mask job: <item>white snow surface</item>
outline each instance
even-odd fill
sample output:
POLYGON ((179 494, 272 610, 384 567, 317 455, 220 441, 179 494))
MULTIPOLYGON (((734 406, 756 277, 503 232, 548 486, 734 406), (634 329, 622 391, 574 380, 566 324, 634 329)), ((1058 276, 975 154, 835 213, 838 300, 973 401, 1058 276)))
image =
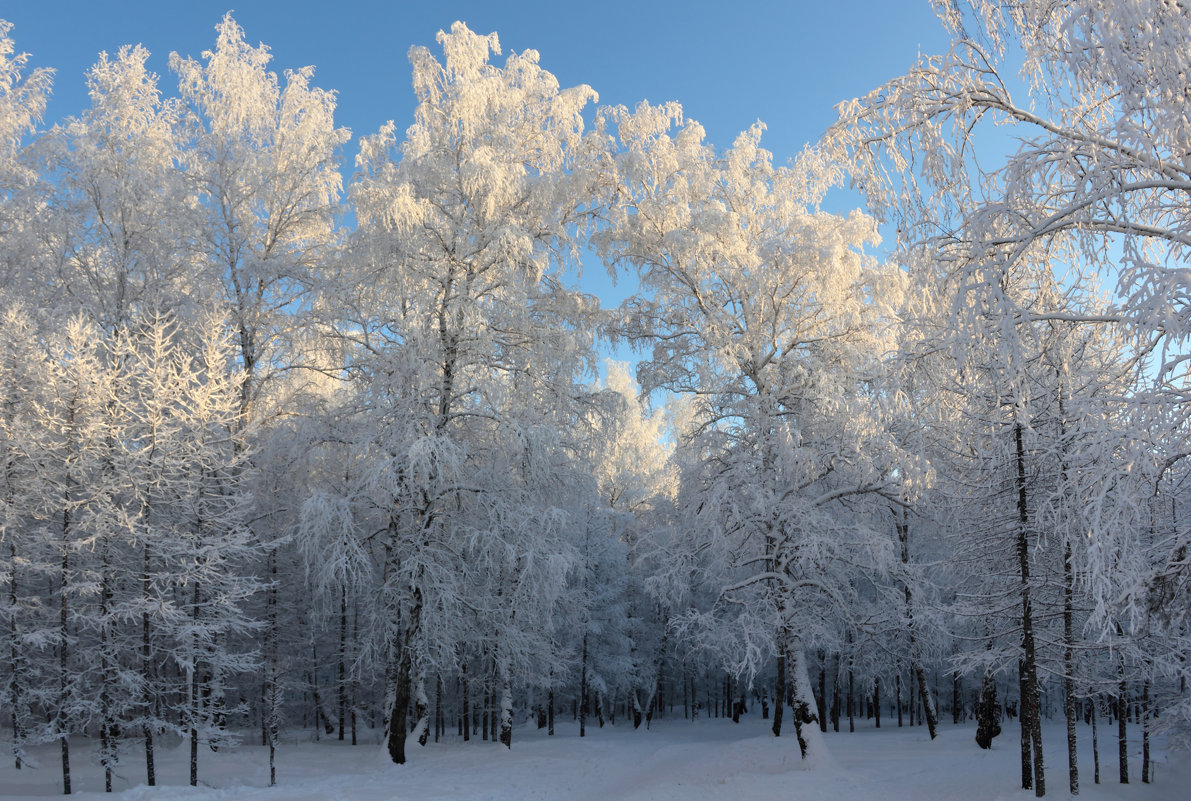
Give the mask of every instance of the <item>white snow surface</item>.
MULTIPOLYGON (((768 731, 769 723, 752 714, 736 725, 725 719, 655 720, 651 730, 623 725, 588 728, 588 737, 581 739, 573 722, 560 723, 553 738, 529 725, 516 728, 512 751, 487 741, 463 742, 452 735, 445 742, 420 748, 412 742, 405 767, 388 764, 387 754, 375 743, 353 747, 334 740, 288 742, 278 749, 278 786, 267 788, 267 751, 247 745, 214 753, 203 746, 200 755, 200 787, 187 787, 189 749, 185 744, 159 749, 157 788, 143 786, 143 762, 130 749, 118 770, 112 795, 103 794, 102 773, 88 744, 80 741, 73 750, 74 798, 128 801, 384 801, 407 798, 422 801, 599 801, 697 801, 795 798, 799 801, 943 801, 996 801, 1033 798, 1033 792, 1019 789, 1019 743, 1016 722, 1009 723, 990 751, 981 751, 973 741, 975 725, 942 723, 939 739, 931 743, 924 727, 874 726, 867 720, 853 733, 826 734, 829 753, 807 764, 800 760, 792 726, 779 740, 768 731)), ((1090 727, 1080 725, 1081 798, 1096 801, 1112 799, 1185 800, 1191 781, 1191 761, 1183 754, 1165 752, 1157 740, 1155 784, 1140 784, 1140 732, 1130 726, 1131 785, 1118 784, 1116 727, 1100 726, 1101 785, 1093 785, 1090 727)), ((33 752, 40 768, 16 771, 8 758, 0 768, 0 799, 42 798, 61 794, 57 746, 45 746, 33 752)), ((1048 798, 1068 798, 1065 739, 1061 720, 1045 728, 1048 798)))

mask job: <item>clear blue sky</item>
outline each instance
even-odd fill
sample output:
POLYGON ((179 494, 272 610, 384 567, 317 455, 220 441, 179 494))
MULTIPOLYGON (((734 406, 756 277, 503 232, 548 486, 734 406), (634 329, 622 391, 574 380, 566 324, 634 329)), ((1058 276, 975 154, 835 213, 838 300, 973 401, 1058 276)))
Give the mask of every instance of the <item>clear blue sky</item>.
MULTIPOLYGON (((57 69, 47 124, 80 112, 87 106, 84 73, 102 49, 113 53, 123 44, 145 44, 164 91, 172 93, 175 85, 167 64, 170 51, 196 57, 214 44, 214 26, 230 8, 249 41, 270 46, 276 71, 314 64, 316 85, 339 92, 337 121, 357 135, 371 133, 390 118, 402 129, 411 122, 414 104, 406 52, 413 43, 436 50, 435 33, 460 18, 476 31, 499 33, 503 54, 533 48, 564 87, 586 82, 600 93, 600 103, 633 105, 640 100, 681 102, 688 118, 700 120, 716 147, 729 146, 737 133, 759 119, 768 126, 763 143, 782 164, 834 121, 834 104, 858 95, 905 71, 920 53, 942 52, 947 39, 927 0, 855 0, 837 3, 821 0, 690 0, 671 2, 608 0, 601 2, 402 0, 239 0, 0 0, 0 17, 11 21, 17 50, 31 53, 31 65, 57 69)), ((617 301, 627 287, 614 290, 591 269, 583 282, 606 301, 617 301)), ((356 150, 353 142, 344 155, 349 166, 356 150)))

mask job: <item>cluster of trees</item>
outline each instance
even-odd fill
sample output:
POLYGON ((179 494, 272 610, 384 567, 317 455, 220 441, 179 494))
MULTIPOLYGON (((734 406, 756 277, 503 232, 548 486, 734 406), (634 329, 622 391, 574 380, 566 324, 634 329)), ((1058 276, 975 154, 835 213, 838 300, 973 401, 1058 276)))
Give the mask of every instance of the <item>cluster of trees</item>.
POLYGON ((347 189, 339 171, 348 133, 334 126, 334 94, 314 87, 310 67, 278 76, 229 15, 202 59, 170 58, 179 92, 164 97, 140 46, 101 56, 88 75, 91 108, 45 131, 37 126, 49 84, 0 28, 0 504, 0 691, 17 767, 35 743, 60 743, 64 790, 70 792, 70 737, 95 736, 107 777, 130 748, 143 749, 151 785, 155 739, 188 738, 195 784, 200 750, 257 734, 272 756, 284 732, 302 724, 355 742, 359 725, 383 732, 392 760, 450 730, 511 745, 514 724, 531 716, 552 730, 555 713, 642 723, 675 707, 736 715, 756 701, 781 735, 787 704, 804 757, 842 717, 908 710, 935 733, 941 708, 957 723, 979 712, 986 746, 1001 700, 1020 712, 1023 784, 1045 793, 1040 721, 1057 696, 1068 724, 1070 789, 1077 793, 1076 720, 1110 712, 1120 725, 1121 781, 1127 780, 1125 720, 1176 727, 1189 720, 1186 385, 1187 140, 1184 52, 1191 21, 1178 2, 996 2, 937 3, 956 40, 952 50, 841 109, 822 144, 776 167, 756 125, 721 151, 673 104, 598 109, 590 87, 562 89, 531 50, 492 63, 500 44, 457 23, 439 36, 442 54, 410 49, 418 111, 403 135, 392 123, 363 139, 347 189), (612 311, 575 287, 580 264, 636 273, 641 290, 612 311), (847 173, 875 213, 829 214, 819 203, 847 173), (1025 55, 1031 103, 1016 105, 998 74, 1010 45, 1025 55), (632 342, 642 355, 635 380, 616 364, 594 380, 601 341, 632 342), (1010 120, 1020 134, 1003 155, 972 146, 982 127, 1010 120), (897 222, 892 257, 876 259, 878 218, 897 222))

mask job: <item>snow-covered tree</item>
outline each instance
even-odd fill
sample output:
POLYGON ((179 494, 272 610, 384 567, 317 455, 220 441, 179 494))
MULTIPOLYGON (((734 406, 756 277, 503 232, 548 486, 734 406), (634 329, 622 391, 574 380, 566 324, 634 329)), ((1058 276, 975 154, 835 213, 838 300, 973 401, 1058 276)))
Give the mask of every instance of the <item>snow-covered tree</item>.
POLYGON ((41 268, 48 274, 34 291, 40 305, 84 313, 110 333, 142 311, 172 307, 175 314, 191 314, 183 308, 191 298, 192 266, 184 237, 184 219, 192 200, 176 169, 180 154, 177 103, 160 98, 156 76, 147 70, 148 51, 139 47, 123 47, 113 59, 104 52, 87 74, 92 106, 82 115, 57 127, 36 144, 45 177, 51 184, 37 223, 43 250, 41 268))
MULTIPOLYGON (((588 368, 592 301, 566 288, 566 272, 591 196, 589 171, 584 170, 583 109, 595 95, 588 87, 559 91, 557 80, 539 66, 535 51, 510 55, 502 68, 489 63, 490 52, 500 53, 496 35, 478 36, 459 23, 438 36, 446 59, 441 63, 421 46, 410 49, 418 108, 404 141, 399 142, 392 123, 364 142, 358 164, 362 173, 351 190, 360 224, 353 247, 353 280, 366 289, 342 315, 338 333, 353 344, 353 369, 366 379, 364 423, 374 517, 386 534, 383 603, 388 621, 395 699, 390 715, 389 746, 394 761, 404 762, 404 723, 412 689, 420 735, 425 733, 428 710, 423 681, 431 664, 452 664, 467 613, 460 603, 477 589, 479 614, 526 592, 503 580, 527 575, 523 562, 537 545, 523 526, 541 524, 537 535, 546 536, 558 526, 529 477, 544 467, 537 459, 558 441, 559 423, 573 418, 565 409, 580 393, 580 374, 588 368), (469 565, 497 573, 478 576, 472 587, 469 565), (483 552, 463 563, 460 558, 477 543, 483 552)), ((517 653, 506 629, 490 651, 506 688, 517 653)), ((562 554, 552 545, 533 562, 543 566, 562 554)), ((534 615, 518 616, 517 632, 532 632, 534 615)))
POLYGON ((605 675, 627 685, 619 689, 628 695, 635 727, 652 714, 664 662, 669 611, 664 599, 653 598, 645 591, 649 571, 658 567, 657 537, 665 530, 678 479, 670 459, 673 446, 665 441, 670 420, 661 408, 648 414, 626 364, 608 361, 600 399, 603 403, 591 414, 591 463, 600 498, 606 506, 598 517, 608 530, 599 532, 593 544, 591 532, 585 535, 583 553, 587 568, 582 585, 602 597, 587 610, 602 621, 599 627, 602 643, 587 649, 595 667, 593 674, 606 685, 605 675), (599 667, 600 660, 625 663, 622 668, 599 667), (606 562, 610 552, 617 552, 621 565, 606 562))
MULTIPOLYGON (((998 340, 992 353, 1002 372, 1001 398, 1012 398, 1024 443, 1031 436, 1034 419, 1051 413, 1037 404, 1028 379, 1033 337, 1047 322, 1088 326, 1124 325, 1132 335, 1129 358, 1143 381, 1155 375, 1168 403, 1186 398, 1186 339, 1185 274, 1177 266, 1188 254, 1187 203, 1186 47, 1182 47, 1191 19, 1183 6, 1161 0, 1107 3, 1090 0, 1014 3, 940 0, 935 7, 955 38, 947 54, 923 57, 908 73, 839 108, 840 120, 829 132, 824 146, 852 167, 853 180, 865 193, 874 212, 897 223, 902 261, 915 272, 935 270, 950 277, 940 311, 968 335, 989 324, 998 340), (1085 275, 1096 273, 1109 292, 1072 298, 1073 303, 1032 305, 1015 292, 1025 271, 1054 272, 1051 285, 1068 286, 1062 273, 1080 264, 1085 275), (992 135, 992 126, 1001 126, 1008 136, 992 135), (1011 74, 1019 69, 1023 85, 1011 74)), ((1093 506, 1083 520, 1097 547, 1084 553, 1120 552, 1122 531, 1094 518, 1109 507, 1093 506)), ((1122 563, 1104 571, 1084 561, 1090 589, 1100 597, 1130 570, 1122 563)), ((1028 491, 1022 494, 1021 522, 1036 512, 1028 491)), ((1043 793, 1040 752, 1031 782, 1043 793)), ((1103 487, 1116 485, 1116 477, 1106 470, 1097 477, 1103 487)), ((1111 623, 1102 632, 1115 637, 1111 623)))
POLYGON ((208 277, 219 289, 218 299, 235 331, 240 366, 244 373, 241 405, 244 416, 260 401, 269 374, 296 361, 291 349, 297 311, 306 299, 317 263, 330 254, 341 180, 337 150, 347 141, 348 131, 334 126, 335 93, 312 86, 313 67, 287 71, 284 88, 268 66, 271 56, 266 46, 251 47, 229 12, 217 26, 215 49, 204 52, 201 61, 172 54, 171 67, 177 74, 188 127, 183 157, 184 170, 200 200, 200 212, 190 235, 208 277))
POLYGON ((694 395, 696 430, 703 454, 686 507, 691 553, 700 553, 719 588, 716 605, 688 619, 717 634, 725 660, 737 674, 755 675, 771 654, 778 657, 780 708, 786 659, 792 660, 796 727, 805 754, 813 704, 805 653, 824 635, 817 621, 851 609, 849 570, 856 566, 882 567, 890 555, 889 540, 875 535, 851 503, 891 488, 889 446, 864 387, 876 376, 900 293, 899 274, 864 254, 864 245, 877 240, 873 220, 858 212, 844 218, 815 209, 832 175, 829 165, 809 155, 786 167, 773 167, 770 154, 759 147, 760 124, 745 132, 722 155, 703 142, 703 128, 690 121, 670 133, 682 114, 677 106, 612 111, 622 145, 614 166, 622 188, 607 231, 596 238, 608 262, 637 269, 644 291, 622 309, 621 335, 652 345, 652 357, 637 368, 643 391, 665 390, 694 395))
POLYGON ((42 351, 36 346, 34 321, 23 307, 15 303, 4 305, 2 323, 5 332, 0 351, 0 458, 4 462, 0 483, 0 582, 4 586, 0 606, 5 644, 2 659, 3 695, 12 722, 12 749, 17 769, 22 767, 26 742, 32 727, 31 697, 40 667, 34 656, 38 649, 37 631, 40 627, 35 592, 30 589, 49 574, 44 545, 37 536, 35 499, 39 485, 35 453, 30 450, 39 426, 36 388, 42 385, 48 372, 42 351))
POLYGON ((36 182, 38 176, 30 161, 23 155, 25 137, 35 131, 45 109, 52 82, 53 70, 39 67, 24 75, 30 54, 17 52, 15 44, 10 35, 12 24, 0 18, 0 244, 0 286, 7 289, 26 288, 30 277, 27 267, 28 229, 17 223, 31 214, 26 190, 36 182))

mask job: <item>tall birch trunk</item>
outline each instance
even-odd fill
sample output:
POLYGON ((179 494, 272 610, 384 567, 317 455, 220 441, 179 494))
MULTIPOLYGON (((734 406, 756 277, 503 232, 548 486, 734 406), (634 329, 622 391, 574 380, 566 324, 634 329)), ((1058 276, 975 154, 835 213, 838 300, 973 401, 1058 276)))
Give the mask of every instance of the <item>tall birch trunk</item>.
POLYGON ((793 696, 790 700, 801 755, 803 759, 817 757, 822 751, 823 747, 822 734, 819 730, 815 714, 812 710, 814 706, 813 688, 810 680, 805 652, 801 643, 796 642, 790 652, 790 665, 792 673, 792 684, 793 696))
POLYGON ((1021 681, 1021 719, 1023 746, 1023 789, 1030 789, 1026 774, 1030 755, 1033 762, 1033 787, 1036 797, 1045 796, 1045 782, 1033 620, 1029 555, 1028 529, 1030 524, 1025 477, 1025 461, 1022 424, 1018 421, 1014 428, 1016 456, 1016 479, 1018 512, 1017 551, 1020 572, 1022 605, 1022 641, 1023 659, 1021 681))
POLYGON ((1128 687, 1124 670, 1123 662, 1118 662, 1119 693, 1117 701, 1118 733, 1119 780, 1121 784, 1129 784, 1129 779, 1127 736, 1128 700, 1128 687))

